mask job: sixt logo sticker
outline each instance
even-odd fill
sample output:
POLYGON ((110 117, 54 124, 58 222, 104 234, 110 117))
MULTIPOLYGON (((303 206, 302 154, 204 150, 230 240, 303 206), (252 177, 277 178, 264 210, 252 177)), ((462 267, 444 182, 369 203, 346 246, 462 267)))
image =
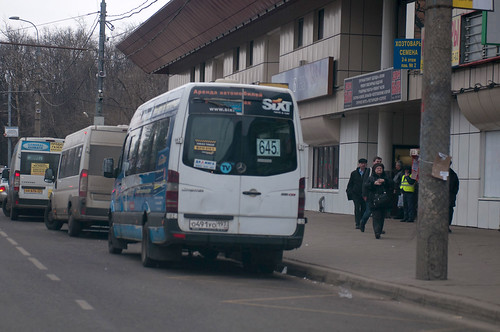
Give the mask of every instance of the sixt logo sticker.
POLYGON ((263 99, 263 109, 266 110, 270 110, 283 114, 290 114, 291 107, 293 103, 289 101, 285 101, 281 98, 279 98, 274 100, 270 99, 263 99))

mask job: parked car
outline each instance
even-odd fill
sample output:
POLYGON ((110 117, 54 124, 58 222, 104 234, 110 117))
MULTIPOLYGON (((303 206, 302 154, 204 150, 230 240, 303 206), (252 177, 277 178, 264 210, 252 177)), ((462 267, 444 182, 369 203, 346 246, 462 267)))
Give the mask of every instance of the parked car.
MULTIPOLYGON (((3 208, 4 202, 5 201, 6 201, 8 193, 9 186, 8 182, 9 178, 9 170, 8 168, 4 168, 1 173, 0 188, 0 203, 3 208)), ((5 208, 4 210, 4 214, 9 217, 11 216, 7 214, 5 208)))

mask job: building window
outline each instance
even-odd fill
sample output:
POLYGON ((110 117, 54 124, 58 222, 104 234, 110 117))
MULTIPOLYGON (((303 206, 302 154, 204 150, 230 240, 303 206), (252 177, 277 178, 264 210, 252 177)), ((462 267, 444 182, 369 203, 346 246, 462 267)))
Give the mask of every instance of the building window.
POLYGON ((204 62, 200 64, 200 82, 205 82, 205 66, 206 68, 205 62, 204 62))
POLYGON ((298 48, 303 46, 304 42, 304 20, 303 18, 299 18, 296 25, 296 47, 298 48))
POLYGON ((484 196, 487 197, 497 198, 500 197, 500 179, 498 175, 500 171, 500 131, 492 131, 490 132, 485 132, 485 177, 486 181, 484 183, 484 196))
POLYGON ((233 72, 237 72, 239 70, 240 54, 240 47, 238 47, 234 49, 233 54, 233 72))
POLYGON ((496 45, 482 45, 482 33, 483 11, 475 12, 469 15, 464 15, 462 22, 461 41, 462 39, 461 48, 461 52, 460 63, 464 64, 490 58, 496 57, 500 55, 500 46, 496 45))
POLYGON ((324 9, 319 9, 321 10, 318 10, 316 18, 316 40, 320 40, 324 38, 324 9))
POLYGON ((253 66, 254 41, 253 40, 249 42, 247 50, 247 68, 253 66))
POLYGON ((313 148, 313 172, 312 189, 338 189, 339 160, 339 146, 327 146, 325 147, 317 147, 313 148))
POLYGON ((192 67, 190 73, 190 82, 195 82, 195 67, 192 67))

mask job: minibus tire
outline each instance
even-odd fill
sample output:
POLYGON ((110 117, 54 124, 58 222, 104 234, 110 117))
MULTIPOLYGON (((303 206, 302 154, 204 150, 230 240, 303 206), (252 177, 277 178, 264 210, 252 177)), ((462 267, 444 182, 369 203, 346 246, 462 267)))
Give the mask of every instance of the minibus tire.
POLYGON ((44 212, 44 221, 45 225, 48 230, 54 230, 56 231, 61 229, 63 224, 63 222, 58 220, 54 220, 50 201, 44 212))
POLYGON ((153 259, 150 256, 150 254, 152 243, 150 242, 148 228, 148 223, 146 223, 143 227, 142 235, 141 248, 141 261, 143 266, 146 267, 152 267, 156 266, 157 262, 153 259))
POLYGON ((68 224, 68 235, 71 237, 77 237, 80 233, 81 229, 81 225, 79 221, 74 218, 72 214, 69 215, 68 224))
POLYGON ((110 254, 114 254, 116 255, 121 254, 123 249, 119 247, 117 247, 113 244, 117 241, 119 241, 114 235, 114 230, 112 222, 109 227, 108 234, 108 251, 110 254))
POLYGON ((16 208, 12 207, 11 206, 10 214, 10 218, 13 222, 14 221, 18 220, 18 215, 19 217, 18 210, 16 208))
POLYGON ((10 217, 10 211, 11 210, 7 209, 7 199, 6 197, 2 203, 2 208, 3 212, 6 217, 10 217))

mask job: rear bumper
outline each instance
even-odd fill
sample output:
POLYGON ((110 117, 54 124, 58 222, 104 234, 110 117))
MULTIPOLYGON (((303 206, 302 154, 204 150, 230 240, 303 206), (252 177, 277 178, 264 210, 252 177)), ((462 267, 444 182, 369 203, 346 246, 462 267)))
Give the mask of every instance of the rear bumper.
POLYGON ((152 232, 151 239, 155 244, 164 245, 180 245, 185 248, 204 248, 208 247, 221 250, 235 250, 239 251, 247 249, 254 249, 257 247, 261 249, 272 250, 292 250, 300 247, 302 243, 304 234, 305 224, 298 224, 294 234, 287 236, 244 235, 220 233, 186 232, 181 231, 179 227, 176 219, 166 219, 164 226, 156 230, 159 232, 152 232))

